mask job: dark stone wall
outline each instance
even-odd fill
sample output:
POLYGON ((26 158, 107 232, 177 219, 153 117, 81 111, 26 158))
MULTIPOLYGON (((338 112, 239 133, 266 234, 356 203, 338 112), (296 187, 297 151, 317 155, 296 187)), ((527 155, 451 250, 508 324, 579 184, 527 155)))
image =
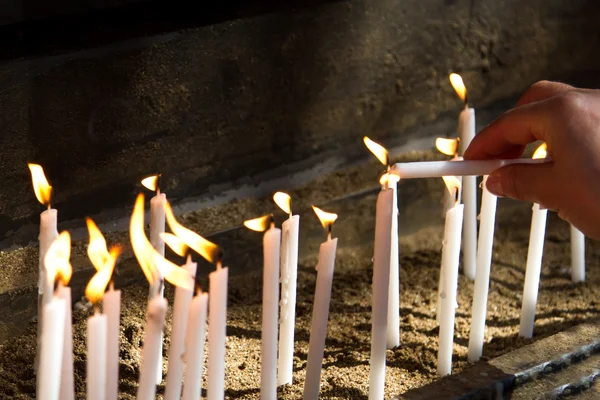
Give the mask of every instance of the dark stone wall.
POLYGON ((86 37, 103 38, 104 31, 91 32, 90 26, 54 35, 54 41, 34 38, 21 48, 18 38, 10 41, 0 69, 0 214, 0 238, 5 243, 26 241, 35 238, 35 224, 40 207, 34 199, 26 163, 31 160, 42 164, 55 190, 55 205, 59 208, 61 221, 73 220, 108 209, 121 210, 104 217, 125 216, 131 206, 140 176, 162 171, 170 198, 176 200, 219 191, 220 183, 247 182, 246 178, 322 154, 362 155, 362 136, 366 134, 383 141, 400 138, 418 125, 427 125, 442 114, 458 111, 460 104, 446 80, 449 71, 462 72, 475 108, 514 96, 538 79, 555 78, 595 86, 594 73, 600 69, 599 3, 592 1, 522 0, 357 0, 319 4, 293 9, 267 9, 214 23, 182 15, 185 24, 166 23, 153 13, 137 27, 137 33, 114 37, 119 27, 103 27, 111 41, 86 41, 86 37))

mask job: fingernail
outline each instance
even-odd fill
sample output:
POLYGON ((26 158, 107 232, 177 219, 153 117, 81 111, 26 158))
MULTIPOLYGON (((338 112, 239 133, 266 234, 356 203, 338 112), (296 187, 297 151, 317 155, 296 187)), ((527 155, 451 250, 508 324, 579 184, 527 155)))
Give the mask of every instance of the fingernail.
POLYGON ((491 175, 487 178, 486 183, 486 187, 489 192, 499 197, 503 197, 503 193, 500 178, 496 175, 491 175))

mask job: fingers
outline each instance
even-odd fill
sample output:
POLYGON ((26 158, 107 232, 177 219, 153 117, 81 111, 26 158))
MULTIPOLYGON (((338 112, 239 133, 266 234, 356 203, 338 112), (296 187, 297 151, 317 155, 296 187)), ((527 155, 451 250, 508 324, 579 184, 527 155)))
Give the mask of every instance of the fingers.
POLYGON ((556 107, 552 103, 554 98, 536 102, 513 109, 505 113, 475 136, 464 155, 464 159, 491 159, 503 157, 515 158, 520 155, 527 144, 540 140, 547 141, 549 121, 552 117, 552 109, 556 107))
POLYGON ((549 162, 541 164, 514 164, 499 169, 490 174, 486 183, 486 187, 491 193, 501 197, 507 197, 515 199, 539 204, 550 209, 555 209, 557 196, 557 188, 553 171, 553 163, 549 162))
POLYGON ((538 81, 529 87, 519 99, 515 106, 516 107, 543 100, 574 90, 575 88, 569 85, 558 82, 546 81, 538 81))

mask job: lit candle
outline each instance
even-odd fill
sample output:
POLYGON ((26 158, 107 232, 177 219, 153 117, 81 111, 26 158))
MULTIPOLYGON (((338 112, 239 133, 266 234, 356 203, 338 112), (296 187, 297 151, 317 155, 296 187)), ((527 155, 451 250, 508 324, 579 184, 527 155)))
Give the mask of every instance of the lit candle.
POLYGON ((119 339, 120 315, 121 303, 121 290, 114 290, 114 284, 111 282, 109 289, 103 296, 103 312, 107 319, 107 325, 106 346, 107 350, 106 363, 107 370, 106 375, 106 400, 117 400, 119 391, 119 348, 120 344, 119 339))
POLYGON ((460 180, 455 177, 443 177, 449 191, 455 200, 455 205, 447 211, 446 216, 442 251, 441 274, 441 283, 442 289, 438 298, 438 304, 441 304, 441 312, 439 316, 439 343, 437 372, 440 377, 451 373, 452 358, 454 335, 454 327, 457 293, 460 249, 464 206, 459 204, 460 180))
MULTIPOLYGON (((398 223, 397 192, 397 186, 399 179, 396 175, 391 175, 387 174, 381 179, 386 179, 386 186, 393 191, 393 197, 392 202, 393 206, 391 218, 390 249, 389 283, 387 313, 386 347, 390 349, 399 346, 400 342, 400 298, 399 275, 398 223)), ((390 169, 388 152, 384 147, 365 136, 363 140, 367 147, 388 170, 390 169)))
MULTIPOLYGON (((138 194, 130 222, 130 237, 133 250, 140 266, 150 284, 157 287, 163 278, 175 286, 180 286, 192 290, 194 283, 193 277, 184 269, 179 267, 162 257, 153 247, 144 232, 144 194, 138 194)), ((146 326, 143 339, 142 358, 137 396, 138 400, 154 399, 156 392, 156 386, 158 371, 156 366, 160 358, 158 349, 161 344, 167 309, 167 301, 156 291, 154 297, 149 300, 146 318, 146 326)))
MULTIPOLYGON (((161 174, 145 177, 141 182, 143 186, 152 191, 156 191, 156 195, 150 200, 150 241, 155 250, 164 258, 165 252, 165 244, 160 235, 165 231, 165 214, 164 207, 166 200, 166 195, 160 191, 160 182, 161 174)), ((162 332, 158 350, 157 373, 157 384, 160 384, 162 380, 162 366, 163 356, 162 358, 163 349, 162 332)), ((164 284, 156 286, 150 285, 149 292, 150 299, 157 293, 162 297, 164 294, 164 284)))
POLYGON ((186 337, 186 341, 184 358, 186 363, 186 372, 184 377, 183 390, 183 400, 198 400, 201 396, 202 379, 204 363, 204 352, 206 333, 206 325, 208 298, 208 294, 198 291, 197 295, 193 297, 189 312, 189 322, 186 337))
MULTIPOLYGON (((193 291, 178 286, 175 291, 171 329, 171 339, 168 351, 168 365, 166 381, 165 400, 173 400, 180 399, 182 385, 184 366, 182 357, 185 351, 185 337, 187 329, 190 305, 193 295, 193 291)), ((181 256, 185 256, 188 247, 176 236, 168 233, 163 233, 162 237, 165 243, 177 254, 181 256)), ((183 268, 189 272, 192 277, 196 275, 197 264, 191 260, 191 254, 188 253, 186 262, 183 268)))
MULTIPOLYGON (((460 138, 451 139, 443 138, 437 138, 435 143, 436 147, 441 153, 446 155, 453 156, 452 161, 459 161, 464 159, 460 156, 458 156, 458 151, 460 142, 460 138)), ((455 206, 456 200, 453 195, 449 190, 443 190, 442 206, 442 215, 445 219, 447 211, 455 206)), ((462 199, 462 177, 456 177, 459 181, 461 186, 459 190, 458 197, 459 204, 462 199)))
POLYGON ((332 239, 331 234, 332 225, 337 218, 336 214, 326 212, 314 206, 313 209, 317 215, 323 226, 328 232, 328 239, 320 245, 318 262, 316 266, 317 274, 315 293, 313 304, 313 312, 310 332, 309 347, 303 396, 303 400, 311 400, 318 399, 320 386, 322 364, 326 339, 331 291, 334 269, 337 244, 338 238, 332 239))
POLYGON ((209 310, 209 328, 208 332, 209 344, 207 399, 212 400, 222 400, 225 396, 224 392, 225 368, 226 315, 227 307, 228 267, 222 267, 221 259, 222 253, 218 246, 178 223, 173 214, 170 204, 166 201, 165 205, 166 219, 173 233, 190 248, 198 253, 209 262, 216 263, 216 271, 209 274, 209 291, 210 295, 209 310))
POLYGON ((489 283, 493 244, 494 231, 497 197, 489 192, 485 186, 487 178, 485 175, 482 185, 483 190, 477 253, 477 268, 474 286, 474 293, 472 307, 472 315, 468 351, 468 358, 469 362, 475 362, 481 357, 483 350, 485 323, 486 318, 489 283))
MULTIPOLYGON (((519 331, 519 335, 526 338, 532 338, 534 324, 542 261, 547 217, 547 209, 540 208, 539 204, 534 204, 533 209, 528 251, 523 295, 522 298, 522 306, 519 331)), ((533 155, 533 159, 544 159, 548 153, 545 142, 537 148, 533 155)))
POLYGON ((52 188, 49 184, 45 176, 43 169, 40 165, 30 163, 28 166, 31 172, 33 188, 36 197, 39 202, 49 208, 40 214, 39 251, 38 299, 38 305, 37 348, 34 366, 34 370, 37 371, 41 346, 41 335, 43 316, 43 306, 51 300, 54 288, 50 286, 45 276, 46 269, 44 265, 46 252, 58 235, 57 226, 57 210, 51 208, 50 204, 51 200, 52 188))
MULTIPOLYGON (((476 176, 466 176, 462 184, 464 193, 463 196, 463 202, 465 206, 463 228, 464 233, 463 252, 463 273, 471 280, 475 279, 476 268, 477 238, 477 203, 476 180, 476 176)), ((453 73, 449 77, 451 83, 457 94, 463 101, 465 106, 459 116, 458 128, 460 139, 460 154, 463 154, 468 147, 475 135, 475 110, 468 105, 467 91, 461 76, 457 74, 453 73)), ((458 176, 455 174, 449 174, 445 176, 458 176)))
POLYGON ((280 272, 281 292, 280 307, 278 367, 277 374, 277 386, 292 384, 293 368, 294 340, 295 318, 297 278, 298 248, 299 224, 299 215, 292 215, 291 197, 285 193, 281 192, 277 192, 274 196, 274 200, 279 207, 290 216, 282 225, 281 264, 280 272))
MULTIPOLYGON (((538 164, 547 162, 550 160, 523 158, 516 159, 494 160, 433 161, 397 163, 392 166, 389 173, 398 175, 402 179, 429 178, 440 178, 444 176, 474 176, 487 175, 500 168, 508 165, 517 164, 538 164)), ((466 186, 463 189, 463 200, 466 196, 466 186)))
POLYGON ((394 193, 393 189, 387 187, 390 175, 386 174, 381 178, 382 188, 377 198, 374 247, 372 315, 371 320, 372 325, 371 338, 370 372, 369 377, 369 400, 384 399, 386 352, 387 314, 390 273, 390 251, 394 193))
POLYGON ((261 352, 262 356, 261 363, 261 384, 260 399, 277 399, 277 345, 279 281, 281 230, 275 226, 272 216, 268 215, 243 222, 248 229, 260 232, 265 232, 263 239, 263 284, 261 340, 262 344, 261 352))
MULTIPOLYGON (((36 399, 47 400, 60 400, 61 375, 63 370, 63 355, 65 339, 65 328, 66 310, 72 306, 55 294, 43 307, 43 322, 41 338, 41 349, 39 361, 37 393, 36 399)), ((69 282, 72 273, 72 269, 69 261, 71 244, 69 233, 65 231, 61 233, 49 247, 44 260, 45 270, 46 287, 54 287, 54 283, 58 281, 59 287, 69 282)))
MULTIPOLYGON (((106 306, 105 314, 100 313, 99 303, 106 305, 105 296, 105 289, 111 280, 116 261, 121 251, 119 247, 114 247, 109 251, 104 237, 92 219, 86 218, 90 241, 88 247, 88 256, 97 272, 91 279, 86 288, 86 296, 94 306, 94 315, 87 320, 87 361, 86 365, 87 393, 87 400, 103 400, 108 398, 107 389, 112 388, 110 397, 116 400, 118 393, 118 382, 113 382, 111 387, 107 384, 108 371, 111 370, 111 379, 115 379, 113 370, 118 369, 118 353, 116 360, 111 348, 111 360, 112 366, 108 368, 108 358, 109 354, 108 343, 109 337, 114 340, 115 333, 108 330, 108 318, 106 306)), ((117 314, 116 327, 111 326, 118 336, 118 322, 119 314, 117 314)), ((109 303, 108 310, 112 313, 111 309, 115 306, 109 303)), ((109 317, 114 320, 114 314, 109 317)))
POLYGON ((585 237, 583 233, 573 226, 571 224, 570 228, 571 238, 571 277, 573 282, 581 282, 585 281, 585 237))

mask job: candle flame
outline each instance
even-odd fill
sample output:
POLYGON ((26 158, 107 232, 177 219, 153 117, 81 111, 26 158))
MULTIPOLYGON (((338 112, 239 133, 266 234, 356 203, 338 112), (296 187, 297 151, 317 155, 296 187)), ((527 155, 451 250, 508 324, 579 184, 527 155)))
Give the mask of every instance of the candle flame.
POLYGON ((172 233, 163 232, 159 235, 165 243, 173 252, 182 257, 186 255, 188 250, 188 247, 182 240, 172 233))
POLYGON ((263 232, 267 230, 268 229, 270 225, 272 220, 272 216, 270 215, 267 215, 253 219, 244 221, 244 224, 248 229, 259 232, 263 232))
POLYGON ((141 193, 137 196, 130 223, 130 237, 133 250, 136 257, 147 279, 151 285, 158 283, 163 278, 172 284, 188 290, 193 290, 194 286, 194 278, 184 269, 167 260, 163 257, 153 248, 144 231, 144 195, 141 193))
POLYGON ((195 251, 208 261, 214 263, 220 259, 221 255, 220 247, 180 224, 175 218, 170 204, 167 200, 165 203, 165 213, 167 222, 170 228, 176 236, 190 248, 195 251))
POLYGON ((42 204, 46 206, 50 205, 52 191, 52 187, 48 182, 45 176, 43 169, 41 165, 29 163, 28 166, 31 173, 33 186, 36 198, 42 204))
POLYGON ((274 200, 278 207, 283 210, 286 214, 292 214, 291 205, 291 197, 287 193, 281 192, 276 192, 273 197, 274 200))
POLYGON ((336 220, 338 216, 334 213, 330 213, 323 210, 313 205, 312 207, 315 213, 320 221, 324 229, 330 230, 333 224, 336 220))
POLYGON ((449 78, 450 82, 458 96, 462 99, 460 100, 466 101, 467 91, 462 78, 459 74, 454 73, 450 73, 449 78))
POLYGON ((452 139, 444 138, 437 138, 435 143, 437 150, 446 155, 451 156, 456 156, 458 152, 459 142, 459 138, 452 139))
POLYGON ((547 145, 546 143, 542 143, 534 152, 532 158, 535 159, 543 159, 547 157, 547 145))
POLYGON ((145 178, 141 180, 141 184, 148 189, 152 191, 157 191, 159 188, 159 184, 158 186, 160 176, 162 175, 158 174, 157 175, 153 175, 145 178))
POLYGON ((71 241, 70 235, 68 231, 62 231, 50 246, 46 254, 45 259, 46 275, 49 282, 53 285, 59 279, 63 285, 67 285, 71 279, 72 273, 72 268, 70 263, 71 241))
POLYGON ((117 246, 112 247, 108 252, 106 241, 103 235, 97 226, 91 218, 86 218, 86 222, 88 229, 90 240, 87 253, 89 258, 97 272, 90 280, 85 291, 86 296, 94 305, 98 305, 101 301, 105 290, 111 279, 116 263, 117 259, 121 252, 121 248, 117 246))
POLYGON ((395 174, 386 173, 382 175, 380 179, 380 184, 385 186, 386 185, 391 181, 392 182, 396 182, 396 183, 400 181, 400 176, 396 174, 395 174))
POLYGON ((455 199, 456 203, 458 203, 459 199, 459 195, 461 188, 461 181, 458 177, 454 176, 443 176, 442 179, 443 179, 447 189, 453 198, 455 199))
POLYGON ((381 145, 373 141, 369 138, 366 135, 363 139, 364 144, 369 150, 383 165, 388 166, 389 164, 389 155, 387 150, 381 145))

